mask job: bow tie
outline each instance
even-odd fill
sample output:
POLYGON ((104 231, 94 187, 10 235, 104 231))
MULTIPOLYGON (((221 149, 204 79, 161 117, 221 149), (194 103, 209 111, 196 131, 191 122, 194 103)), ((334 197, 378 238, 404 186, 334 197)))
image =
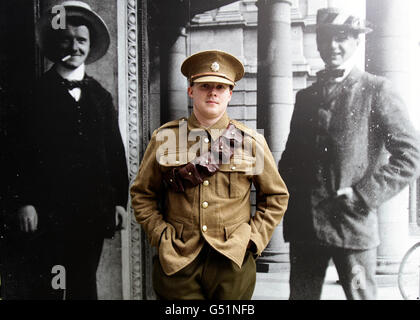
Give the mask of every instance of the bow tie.
POLYGON ((85 79, 79 81, 75 80, 71 80, 63 79, 61 81, 62 85, 68 89, 69 90, 71 90, 75 88, 81 88, 85 86, 89 82, 85 79))
POLYGON ((344 76, 345 69, 325 69, 318 72, 317 73, 317 78, 319 82, 326 82, 333 79, 339 78, 344 76))

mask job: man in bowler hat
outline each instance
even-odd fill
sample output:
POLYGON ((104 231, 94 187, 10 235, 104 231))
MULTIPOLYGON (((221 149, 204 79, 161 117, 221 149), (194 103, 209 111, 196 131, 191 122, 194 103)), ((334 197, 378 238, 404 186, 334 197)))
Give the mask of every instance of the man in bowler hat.
POLYGON ((375 273, 376 267, 376 250, 379 242, 377 208, 398 193, 419 175, 420 163, 420 143, 418 135, 409 120, 406 107, 402 99, 388 80, 359 70, 355 65, 356 54, 361 34, 371 31, 362 19, 335 8, 323 8, 317 12, 317 46, 326 68, 317 74, 317 81, 309 87, 298 92, 286 148, 279 163, 279 168, 291 193, 289 208, 284 220, 284 237, 290 244, 290 299, 320 299, 326 271, 331 258, 336 266, 341 284, 348 299, 376 299, 375 273))
POLYGON ((106 54, 110 43, 110 37, 106 24, 86 3, 79 1, 66 1, 60 4, 65 11, 49 10, 36 24, 37 41, 42 51, 55 64, 36 83, 22 115, 22 137, 20 147, 23 160, 20 175, 20 207, 16 216, 22 241, 26 240, 24 259, 27 269, 24 292, 16 298, 32 299, 97 299, 96 271, 99 263, 104 239, 113 237, 118 222, 123 220, 128 199, 128 180, 125 153, 118 125, 118 116, 113 104, 111 94, 85 72, 85 65, 96 61, 106 54), (65 19, 64 29, 53 24, 60 19, 65 19))

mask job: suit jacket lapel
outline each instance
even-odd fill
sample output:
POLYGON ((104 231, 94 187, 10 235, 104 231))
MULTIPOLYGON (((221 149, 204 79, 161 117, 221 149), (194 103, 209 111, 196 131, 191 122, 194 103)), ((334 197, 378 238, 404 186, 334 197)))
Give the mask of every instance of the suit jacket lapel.
MULTIPOLYGON (((74 105, 77 103, 76 101, 67 89, 61 83, 62 78, 53 68, 46 72, 48 86, 48 90, 53 93, 54 96, 57 97, 61 101, 65 102, 64 106, 74 105)), ((59 106, 54 106, 57 107, 61 107, 59 106)))
POLYGON ((326 104, 330 104, 330 102, 338 98, 338 97, 344 89, 345 90, 350 90, 353 85, 360 80, 362 73, 359 69, 355 68, 353 68, 353 69, 350 73, 342 82, 338 83, 337 84, 331 91, 327 97, 326 95, 325 102, 326 104))
POLYGON ((319 82, 316 83, 316 89, 318 92, 319 97, 322 101, 325 106, 327 106, 341 94, 342 90, 352 89, 351 88, 354 84, 359 81, 363 73, 362 71, 355 67, 343 81, 332 86, 331 90, 329 90, 328 94, 324 95, 325 85, 319 82))

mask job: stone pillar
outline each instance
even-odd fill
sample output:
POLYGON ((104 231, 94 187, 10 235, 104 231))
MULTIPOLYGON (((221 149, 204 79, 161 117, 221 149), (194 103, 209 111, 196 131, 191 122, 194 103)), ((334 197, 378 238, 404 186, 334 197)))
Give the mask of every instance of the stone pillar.
MULTIPOLYGON (((291 117, 293 110, 293 91, 292 58, 291 19, 291 9, 292 1, 282 0, 259 0, 257 4, 258 8, 258 64, 257 87, 257 129, 264 129, 264 135, 273 154, 275 161, 278 162, 285 147, 289 131, 291 117)), ((258 263, 259 271, 274 271, 282 266, 278 262, 288 262, 288 247, 283 238, 281 224, 275 231, 271 240, 258 263)))
POLYGON ((188 83, 186 79, 182 74, 180 70, 182 63, 186 58, 186 37, 185 28, 181 28, 179 36, 169 50, 168 57, 168 84, 167 88, 168 92, 166 120, 169 121, 188 116, 188 100, 187 89, 188 83))
MULTIPOLYGON (((372 73, 386 77, 392 81, 403 97, 408 102, 408 84, 410 80, 409 31, 409 23, 410 9, 407 3, 395 0, 369 0, 367 4, 367 18, 373 25, 375 30, 367 37, 367 70, 372 73)), ((382 275, 396 274, 402 257, 408 246, 409 224, 409 191, 408 187, 399 194, 381 206, 378 211, 381 244, 378 248, 377 266, 378 264, 377 274, 382 275)))

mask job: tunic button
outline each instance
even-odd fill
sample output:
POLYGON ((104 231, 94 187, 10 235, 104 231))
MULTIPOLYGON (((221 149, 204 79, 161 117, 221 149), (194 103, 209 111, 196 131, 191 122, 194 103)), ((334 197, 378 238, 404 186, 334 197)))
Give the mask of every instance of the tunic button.
POLYGON ((207 180, 206 179, 203 183, 204 186, 208 186, 209 185, 209 181, 207 180))
POLYGON ((209 206, 208 202, 204 202, 203 201, 202 206, 204 209, 208 207, 209 206))
POLYGON ((236 170, 236 167, 234 166, 231 167, 232 170, 236 170))
POLYGON ((190 172, 187 173, 190 175, 192 175, 192 173, 190 172))
POLYGON ((207 230, 207 226, 205 225, 204 224, 202 228, 203 232, 206 232, 207 230))
POLYGON ((209 143, 209 139, 207 138, 205 138, 204 141, 205 143, 209 143))

